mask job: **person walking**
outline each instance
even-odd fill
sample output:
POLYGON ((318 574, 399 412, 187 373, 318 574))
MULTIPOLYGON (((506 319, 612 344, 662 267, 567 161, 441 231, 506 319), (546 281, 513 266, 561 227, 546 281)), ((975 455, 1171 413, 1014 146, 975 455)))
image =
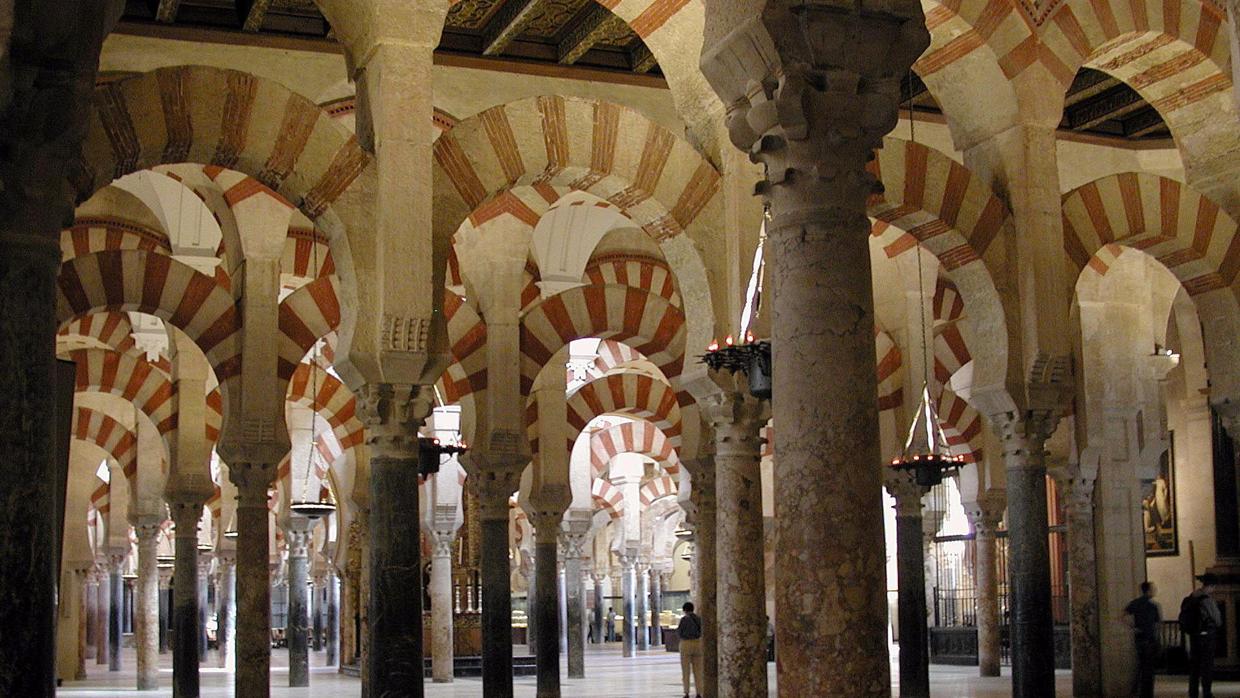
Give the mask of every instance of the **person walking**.
POLYGON ((1200 684, 1200 697, 1213 698, 1212 683, 1215 654, 1215 634, 1222 625, 1222 618, 1219 607, 1211 595, 1219 578, 1210 572, 1196 577, 1202 585, 1182 600, 1179 618, 1181 633, 1189 638, 1189 698, 1198 698, 1200 684))
POLYGON ((677 631, 680 639, 679 648, 684 698, 690 698, 690 672, 693 677, 693 685, 696 689, 696 698, 701 698, 701 683, 703 674, 702 623, 701 617, 694 613, 694 604, 687 601, 682 607, 684 614, 681 619, 677 631))
POLYGON ((1124 619, 1133 628, 1137 657, 1137 674, 1136 681, 1137 689, 1134 694, 1142 698, 1154 698, 1155 670, 1161 649, 1158 634, 1159 625, 1162 619, 1159 605, 1153 601, 1157 588, 1148 580, 1140 585, 1141 595, 1129 603, 1124 610, 1124 619))
POLYGON ((613 607, 608 607, 608 610, 605 623, 605 642, 614 642, 616 639, 615 625, 616 627, 616 614, 613 607))

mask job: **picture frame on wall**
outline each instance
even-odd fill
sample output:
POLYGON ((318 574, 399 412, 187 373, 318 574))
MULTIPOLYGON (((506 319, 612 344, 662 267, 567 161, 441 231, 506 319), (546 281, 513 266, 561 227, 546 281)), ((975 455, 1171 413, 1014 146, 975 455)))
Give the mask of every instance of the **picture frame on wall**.
POLYGON ((1168 433, 1168 447, 1161 457, 1154 480, 1142 483, 1142 514, 1146 555, 1150 557, 1169 556, 1178 555, 1178 525, 1175 492, 1175 464, 1174 431, 1168 433))

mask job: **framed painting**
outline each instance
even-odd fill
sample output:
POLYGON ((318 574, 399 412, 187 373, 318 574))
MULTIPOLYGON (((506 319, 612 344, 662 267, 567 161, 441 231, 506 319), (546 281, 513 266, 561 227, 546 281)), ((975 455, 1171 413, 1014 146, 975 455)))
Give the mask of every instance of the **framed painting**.
POLYGON ((1174 472, 1175 471, 1174 432, 1168 432, 1168 448, 1162 455, 1154 480, 1142 484, 1142 513, 1146 555, 1152 557, 1178 555, 1178 538, 1174 472))

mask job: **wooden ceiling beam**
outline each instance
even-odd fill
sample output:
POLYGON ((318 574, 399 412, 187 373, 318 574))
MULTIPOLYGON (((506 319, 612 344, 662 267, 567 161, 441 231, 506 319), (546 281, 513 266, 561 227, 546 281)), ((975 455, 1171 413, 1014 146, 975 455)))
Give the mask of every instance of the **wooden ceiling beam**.
POLYGON ((180 0, 159 0, 156 10, 155 18, 157 22, 167 23, 171 23, 175 22, 178 9, 180 5, 180 0))
POLYGON ((657 60, 648 47, 643 43, 639 43, 630 51, 630 57, 632 69, 635 73, 642 74, 647 73, 658 65, 657 60))
POLYGON ((558 62, 563 65, 571 65, 579 60, 605 37, 614 33, 624 21, 598 3, 590 2, 582 19, 571 26, 569 31, 558 46, 558 62))
POLYGON ((246 10, 242 27, 243 31, 250 32, 257 32, 261 30, 272 0, 251 0, 246 10))
POLYGON ((507 0, 496 12, 483 31, 483 55, 492 56, 502 54, 525 29, 538 13, 542 0, 507 0))
POLYGON ((1090 129, 1106 121, 1117 119, 1143 108, 1146 104, 1139 94, 1126 85, 1120 84, 1111 89, 1076 104, 1065 111, 1069 128, 1079 131, 1090 129))
POLYGON ((1147 106, 1144 110, 1139 111, 1123 121, 1125 136, 1129 138, 1141 138, 1161 130, 1168 130, 1166 123, 1156 109, 1147 106))

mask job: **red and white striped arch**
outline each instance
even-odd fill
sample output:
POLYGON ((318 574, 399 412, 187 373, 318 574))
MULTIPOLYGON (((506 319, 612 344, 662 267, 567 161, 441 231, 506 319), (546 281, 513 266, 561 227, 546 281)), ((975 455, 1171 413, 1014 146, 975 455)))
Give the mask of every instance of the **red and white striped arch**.
POLYGON ((177 425, 173 396, 175 389, 171 381, 151 364, 142 358, 101 349, 84 349, 71 352, 71 358, 76 364, 76 392, 98 392, 117 396, 132 403, 151 419, 160 434, 168 437, 175 432, 177 425))
POLYGON ((674 276, 666 261, 651 256, 625 253, 611 253, 593 257, 587 265, 583 278, 583 282, 594 285, 621 285, 635 287, 662 297, 676 307, 683 307, 675 282, 674 276))
MULTIPOLYGON (((567 399, 568 446, 570 450, 580 434, 594 418, 607 414, 619 414, 647 420, 662 431, 673 449, 679 447, 682 426, 679 405, 672 389, 663 382, 646 375, 629 373, 605 376, 586 383, 567 399)), ((530 435, 537 435, 536 429, 530 435)))
POLYGON ((875 340, 877 360, 878 395, 879 412, 897 408, 903 404, 903 390, 902 355, 899 348, 886 332, 876 326, 875 331, 875 340))
POLYGON ((66 338, 75 336, 93 339, 101 345, 121 353, 129 353, 137 348, 132 332, 132 324, 126 313, 117 311, 103 311, 76 317, 63 325, 58 332, 58 338, 66 338))
POLYGON ((76 317, 101 311, 136 311, 154 315, 183 331, 203 351, 222 385, 240 373, 239 335, 240 317, 232 295, 216 284, 215 280, 168 256, 152 252, 123 250, 102 252, 75 258, 61 265, 58 281, 59 289, 57 315, 62 324, 76 317))
POLYGON ((338 328, 341 318, 341 313, 337 288, 337 277, 333 275, 318 278, 288 295, 280 304, 278 310, 278 325, 280 332, 277 365, 277 372, 282 380, 288 381, 306 354, 317 341, 338 328))
POLYGON ((110 510, 110 482, 100 482, 89 498, 91 502, 90 506, 102 515, 106 515, 110 510))
POLYGON ((589 192, 618 206, 656 240, 680 234, 712 202, 719 188, 720 173, 689 144, 636 111, 610 103, 557 96, 540 96, 497 106, 462 121, 438 139, 434 145, 436 204, 445 214, 439 232, 448 236, 465 216, 512 185, 541 182, 589 192))
POLYGON ((73 414, 72 433, 74 438, 84 442, 95 444, 117 461, 127 478, 131 478, 136 474, 138 445, 136 435, 129 429, 108 415, 90 408, 78 407, 73 414))
POLYGON ((678 489, 676 482, 670 475, 663 475, 649 480, 640 488, 640 501, 643 506, 648 506, 657 500, 664 497, 677 495, 678 489))
POLYGON ((450 403, 456 403, 466 396, 484 391, 487 385, 486 341, 487 337, 487 326, 475 310, 454 293, 445 290, 444 299, 444 309, 451 352, 453 359, 443 378, 445 400, 450 403))
POLYGON ((628 345, 614 340, 601 340, 597 349, 597 356, 593 364, 594 369, 604 374, 615 368, 631 362, 645 360, 645 357, 628 345))
POLYGON ((659 463, 668 475, 678 475, 680 471, 680 460, 676 450, 663 430, 646 420, 638 420, 625 422, 595 431, 590 436, 591 475, 596 478, 605 475, 612 458, 622 453, 636 453, 649 457, 659 463))
POLYGON ((683 368, 685 348, 685 317, 683 312, 663 298, 632 287, 608 285, 573 288, 546 299, 530 310, 520 324, 521 378, 522 394, 528 395, 538 374, 554 354, 573 340, 593 337, 626 342, 657 366, 666 379, 676 385, 683 368))
POLYGON ((165 233, 118 217, 89 216, 76 218, 72 226, 62 231, 60 235, 62 262, 77 257, 109 250, 140 250, 171 254, 171 245, 165 233))
MULTIPOLYGON (((343 383, 321 367, 312 371, 309 363, 304 362, 298 365, 289 383, 287 400, 292 403, 310 407, 330 425, 341 449, 352 448, 364 442, 364 425, 358 417, 355 396, 343 383)), ((327 463, 335 462, 333 456, 327 463)))
POLYGON ((281 271, 294 277, 312 279, 333 275, 335 271, 335 264, 326 235, 312 227, 304 227, 290 226, 285 242, 280 263, 281 271))
POLYGON ((624 508, 624 498, 622 490, 605 479, 599 478, 592 481, 591 494, 595 510, 603 510, 607 512, 611 520, 618 520, 623 516, 624 508))
POLYGON ((960 319, 964 311, 964 302, 956 285, 948 278, 940 274, 936 279, 936 285, 932 303, 932 312, 936 323, 943 322, 952 322, 960 319))
POLYGON ((953 454, 962 456, 967 463, 977 463, 982 461, 982 437, 983 423, 981 414, 964 400, 949 389, 943 387, 936 402, 936 409, 947 440, 953 454))

